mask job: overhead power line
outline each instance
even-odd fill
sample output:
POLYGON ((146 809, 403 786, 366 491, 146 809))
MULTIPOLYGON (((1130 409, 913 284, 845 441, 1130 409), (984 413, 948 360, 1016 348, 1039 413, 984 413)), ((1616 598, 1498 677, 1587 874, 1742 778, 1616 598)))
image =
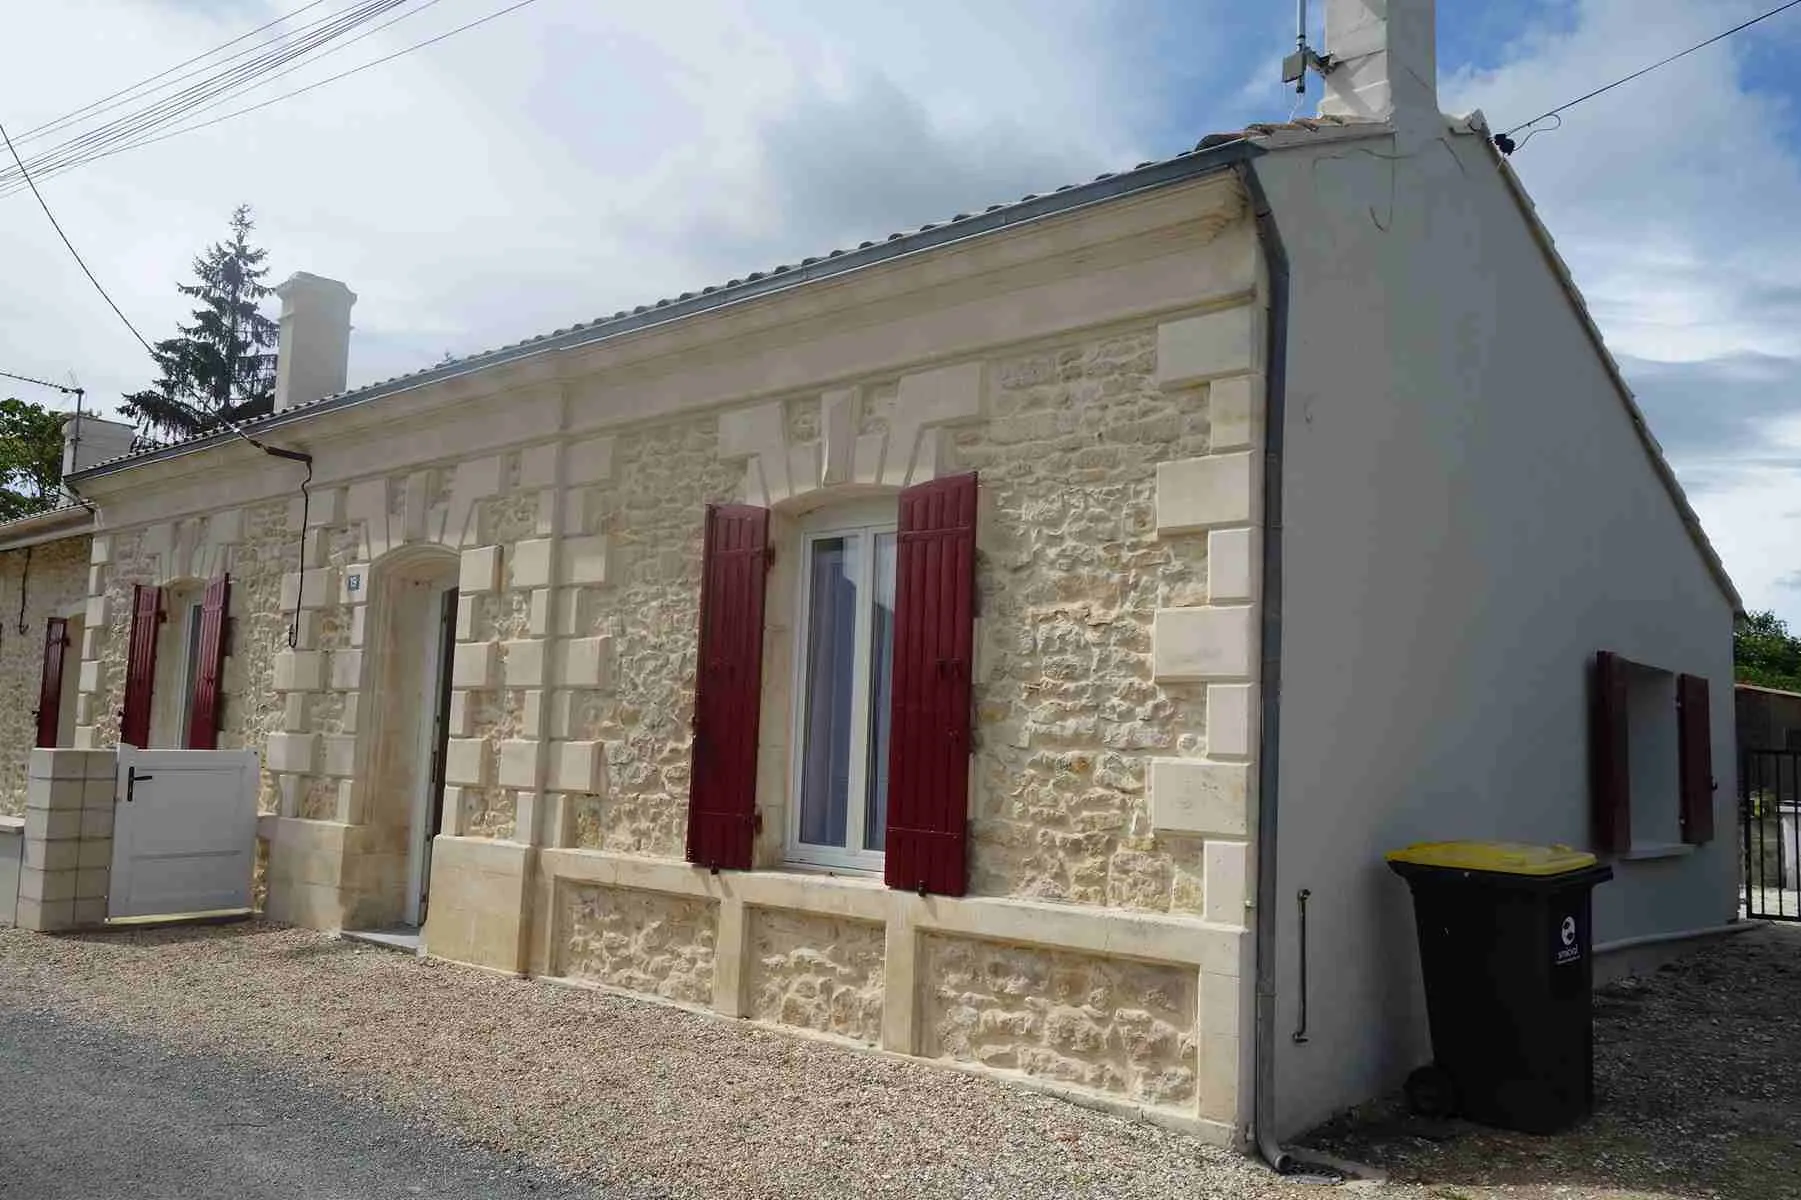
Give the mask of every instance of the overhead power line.
MULTIPOLYGON (((134 94, 142 94, 147 86, 183 68, 203 61, 240 42, 251 38, 322 4, 326 0, 312 0, 308 4, 276 18, 220 45, 183 61, 59 117, 21 132, 16 139, 17 143, 23 145, 89 114, 115 107, 114 101, 124 102, 134 94)), ((254 46, 222 60, 226 61, 253 52, 254 46)), ((162 87, 149 89, 153 92, 172 85, 163 83, 162 87)), ((189 78, 195 71, 177 78, 189 78)))
POLYGON ((32 193, 61 240, 90 282, 139 343, 154 357, 156 352, 120 308, 89 268, 66 234, 24 167, 18 153, 4 127, 0 124, 0 138, 13 158, 32 193))
POLYGON ((1700 50, 1715 44, 1793 8, 1801 7, 1801 0, 1789 1, 1709 38, 1565 103, 1535 118, 1495 136, 1494 141, 1503 154, 1510 154, 1519 146, 1513 140, 1513 135, 1554 117, 1571 108, 1639 78, 1700 50))
MULTIPOLYGON (((349 69, 289 91, 203 121, 167 128, 206 108, 211 108, 276 76, 265 73, 254 83, 236 87, 236 92, 186 99, 171 117, 165 107, 145 118, 129 114, 99 131, 73 139, 19 165, 38 179, 239 117, 371 69, 476 28, 536 2, 532 0, 516 0, 502 8, 349 69)), ((0 199, 24 189, 22 170, 0 170, 0 199)), ((362 33, 333 49, 340 49, 440 1, 426 0, 423 5, 362 33)), ((397 0, 376 0, 386 12, 397 0)), ((299 67, 291 67, 276 74, 288 74, 299 67)))
MULTIPOLYGON (((409 0, 362 0, 358 4, 304 28, 291 37, 284 36, 263 44, 252 59, 211 73, 173 93, 86 130, 32 156, 24 166, 40 180, 66 166, 114 146, 178 122, 209 101, 242 93, 258 85, 275 69, 320 50, 330 42, 409 0)), ((22 185, 17 170, 0 171, 0 180, 13 192, 22 185)))

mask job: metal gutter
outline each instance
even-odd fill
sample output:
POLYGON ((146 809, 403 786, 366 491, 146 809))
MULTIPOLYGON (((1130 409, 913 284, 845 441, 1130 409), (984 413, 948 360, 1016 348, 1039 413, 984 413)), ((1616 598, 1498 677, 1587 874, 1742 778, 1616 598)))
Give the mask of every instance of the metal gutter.
POLYGON ((1283 241, 1252 161, 1235 168, 1251 201, 1257 235, 1267 266, 1270 305, 1265 381, 1262 556, 1260 602, 1260 702, 1256 821, 1254 1065, 1252 1136, 1257 1152, 1278 1175, 1294 1173, 1298 1165, 1276 1138, 1275 1070, 1277 1013, 1278 821, 1283 578, 1282 567, 1282 499, 1286 370, 1289 312, 1289 265, 1283 241))
MULTIPOLYGON (((249 433, 266 434, 325 413, 341 411, 412 390, 546 354, 583 348, 886 263, 1050 217, 1065 215, 1099 204, 1205 177, 1232 168, 1266 152, 1246 136, 976 214, 889 237, 886 241, 751 275, 745 279, 673 300, 661 301, 589 323, 379 383, 245 423, 237 428, 249 433)), ((178 444, 97 464, 71 474, 71 480, 85 481, 139 466, 197 453, 240 436, 234 431, 221 431, 178 444)))
POLYGON ((23 517, 0 525, 0 552, 15 550, 81 535, 91 531, 94 520, 93 511, 81 504, 72 504, 23 517))

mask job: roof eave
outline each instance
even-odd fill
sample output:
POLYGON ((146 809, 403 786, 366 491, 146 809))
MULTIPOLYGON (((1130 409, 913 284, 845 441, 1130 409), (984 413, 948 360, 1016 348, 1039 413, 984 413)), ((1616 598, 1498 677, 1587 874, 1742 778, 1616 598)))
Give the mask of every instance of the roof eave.
MULTIPOLYGON (((830 255, 680 299, 642 306, 630 313, 604 319, 344 393, 243 424, 245 432, 266 436, 316 417, 541 355, 578 348, 666 325, 831 278, 837 278, 926 251, 1136 194, 1220 173, 1267 152, 1256 140, 1240 138, 953 221, 894 236, 881 243, 830 255)), ((180 443, 96 464, 68 477, 76 484, 143 465, 176 459, 237 438, 235 433, 223 431, 180 443)))
POLYGON ((0 524, 0 552, 15 550, 63 539, 89 532, 94 523, 93 512, 80 505, 65 505, 0 524))

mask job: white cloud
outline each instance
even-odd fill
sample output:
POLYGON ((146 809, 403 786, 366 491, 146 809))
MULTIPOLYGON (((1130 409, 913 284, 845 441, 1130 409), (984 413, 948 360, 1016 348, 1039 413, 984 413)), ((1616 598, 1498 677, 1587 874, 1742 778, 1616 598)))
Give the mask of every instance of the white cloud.
MULTIPOLYGON (((1749 83, 1744 64, 1753 39, 1794 40, 1801 27, 1783 28, 1777 19, 1726 44, 1716 45, 1570 110, 1562 127, 1534 135, 1513 158, 1625 369, 1749 607, 1772 607, 1801 625, 1801 590, 1777 585, 1801 564, 1801 477, 1778 423, 1801 409, 1801 248, 1788 234, 1793 212, 1801 211, 1801 171, 1783 98, 1749 83)), ((1441 86, 1447 108, 1481 107, 1503 129, 1754 15, 1766 7, 1757 0, 1725 0, 1701 6, 1681 0, 1579 0, 1551 14, 1558 23, 1528 28, 1491 71, 1452 73, 1441 86)))

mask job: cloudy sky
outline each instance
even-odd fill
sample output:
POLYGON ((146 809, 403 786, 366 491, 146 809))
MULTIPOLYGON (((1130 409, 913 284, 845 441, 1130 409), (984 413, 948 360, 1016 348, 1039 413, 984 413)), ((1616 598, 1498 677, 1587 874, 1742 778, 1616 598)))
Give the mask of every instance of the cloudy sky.
MULTIPOLYGON (((477 29, 267 109, 44 179, 45 195, 100 278, 151 341, 169 334, 186 309, 173 288, 237 203, 251 203, 277 279, 300 268, 346 280, 359 294, 350 382, 365 382, 810 254, 1183 149, 1207 132, 1292 114, 1297 100, 1276 78, 1293 33, 1289 0, 713 0, 536 0, 477 29)), ((1562 129, 1536 136, 1515 158, 1750 607, 1771 607, 1801 627, 1801 235, 1801 88, 1784 68, 1801 48, 1801 8, 1572 111, 1562 129)), ((1503 129, 1770 7, 1775 0, 1440 0, 1440 94, 1449 112, 1481 107, 1503 129)), ((18 136, 302 5, 303 0, 10 0, 0 52, 0 122, 18 136)), ((0 196, 0 369, 81 383, 104 402, 150 381, 145 355, 79 273, 28 194, 0 196)), ((321 79, 500 9, 510 0, 407 0, 396 23, 206 117, 321 79)), ((350 7, 352 0, 322 0, 297 23, 350 7)), ((27 156, 57 137, 23 139, 27 156)))

